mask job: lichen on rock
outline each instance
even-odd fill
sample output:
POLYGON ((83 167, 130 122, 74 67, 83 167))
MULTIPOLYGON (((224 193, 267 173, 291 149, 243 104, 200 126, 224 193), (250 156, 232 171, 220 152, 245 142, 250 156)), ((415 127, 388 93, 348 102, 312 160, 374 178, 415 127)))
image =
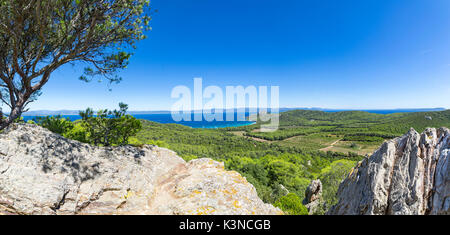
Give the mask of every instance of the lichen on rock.
POLYGON ((322 188, 322 184, 319 178, 315 180, 312 180, 310 184, 307 188, 305 192, 305 197, 302 203, 303 203, 308 210, 308 212, 310 215, 314 214, 323 207, 322 188))

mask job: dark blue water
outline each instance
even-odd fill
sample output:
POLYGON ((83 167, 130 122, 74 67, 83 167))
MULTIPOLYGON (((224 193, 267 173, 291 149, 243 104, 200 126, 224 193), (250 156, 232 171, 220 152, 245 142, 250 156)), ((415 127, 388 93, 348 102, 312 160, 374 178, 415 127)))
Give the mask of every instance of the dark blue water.
MULTIPOLYGON (((167 124, 179 124, 187 126, 194 128, 218 128, 233 127, 250 125, 254 123, 250 121, 209 121, 204 120, 200 121, 182 121, 178 122, 174 121, 171 114, 134 114, 133 116, 138 119, 141 119, 160 123, 167 124)), ((62 117, 67 118, 73 121, 81 119, 81 116, 77 115, 61 115, 62 117)), ((36 116, 23 116, 24 121, 32 120, 36 118, 36 116)), ((191 120, 195 120, 193 114, 191 120)), ((236 114, 234 120, 237 120, 236 114)), ((225 120, 225 113, 223 119, 225 120)), ((249 115, 247 113, 246 117, 249 115)))
MULTIPOLYGON (((250 121, 206 121, 207 120, 199 121, 183 121, 177 122, 172 119, 172 115, 169 113, 164 113, 162 114, 134 114, 132 115, 138 119, 142 119, 156 122, 166 124, 172 123, 179 124, 196 128, 218 128, 233 127, 250 125, 254 123, 250 121)), ((371 113, 384 114, 412 112, 440 111, 445 109, 437 108, 435 109, 402 109, 380 110, 358 110, 371 113)), ((74 121, 82 118, 78 115, 61 115, 64 117, 74 121)), ((342 110, 320 109, 307 109, 310 110, 318 110, 328 112, 354 111, 356 110, 342 110)), ((26 121, 34 119, 37 116, 23 116, 24 120, 26 121)), ((293 110, 295 109, 280 109, 281 112, 286 111, 293 110)), ((245 117, 249 116, 249 112, 245 112, 245 117)), ((194 115, 193 113, 190 120, 194 120, 194 115)), ((234 120, 237 120, 237 114, 236 112, 234 120)), ((224 112, 224 120, 226 115, 224 112)))

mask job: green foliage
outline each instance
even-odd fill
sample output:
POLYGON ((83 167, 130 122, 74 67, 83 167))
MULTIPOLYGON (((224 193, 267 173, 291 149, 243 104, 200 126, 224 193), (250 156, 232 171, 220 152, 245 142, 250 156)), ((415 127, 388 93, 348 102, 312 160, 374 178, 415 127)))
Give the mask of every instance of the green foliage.
MULTIPOLYGON (((36 119, 36 123, 41 126, 48 129, 53 132, 60 134, 67 138, 77 140, 81 142, 104 146, 121 145, 132 144, 138 146, 140 146, 144 144, 134 136, 141 130, 142 126, 141 122, 132 116, 126 114, 128 107, 126 104, 120 103, 119 105, 120 109, 111 111, 105 110, 99 110, 96 116, 90 107, 85 111, 80 113, 82 119, 75 122, 73 122, 60 116, 54 116, 40 117, 36 119)), ((163 141, 155 141, 149 144, 157 145, 163 147, 168 147, 163 141)))
POLYGON ((89 142, 95 145, 109 146, 114 145, 123 145, 128 144, 128 139, 136 134, 142 127, 141 122, 132 116, 126 114, 128 107, 126 104, 120 103, 119 105, 120 109, 111 111, 103 110, 98 111, 95 117, 93 110, 89 108, 85 112, 80 112, 80 116, 82 117, 82 125, 87 131, 89 138, 89 142))
POLYGON ((69 130, 68 130, 64 133, 63 134, 64 137, 75 140, 85 143, 89 143, 89 136, 87 131, 84 127, 82 123, 83 122, 74 122, 73 124, 73 128, 69 130))
POLYGON ((410 128, 414 128, 416 131, 421 132, 428 127, 433 127, 437 128, 450 126, 450 110, 434 112, 401 113, 387 114, 377 114, 360 111, 328 112, 305 110, 294 110, 280 113, 280 125, 278 131, 265 133, 259 131, 262 122, 258 122, 253 125, 242 127, 234 127, 226 128, 225 130, 241 135, 246 136, 258 141, 264 141, 283 146, 293 146, 308 151, 322 149, 343 152, 354 152, 362 155, 369 154, 386 140, 400 136, 406 133, 410 128), (354 143, 353 147, 350 142, 354 143))
POLYGON ((450 110, 435 112, 398 113, 388 114, 377 114, 359 111, 329 112, 305 110, 294 110, 280 113, 280 127, 278 131, 271 133, 260 133, 256 131, 261 123, 245 127, 229 128, 226 130, 235 131, 239 130, 247 132, 244 135, 271 140, 283 140, 290 137, 295 136, 307 135, 315 133, 326 133, 338 135, 345 135, 346 139, 354 136, 379 137, 381 138, 367 138, 369 141, 394 138, 407 132, 411 127, 421 132, 428 127, 435 127, 450 126, 450 110))
POLYGON ((145 144, 143 142, 139 140, 135 137, 130 137, 128 141, 128 144, 132 145, 136 147, 141 147, 145 144))
POLYGON ((398 136, 404 134, 412 127, 418 132, 423 132, 426 128, 431 127, 439 128, 440 127, 450 127, 450 110, 444 110, 446 111, 432 112, 422 112, 408 113, 393 115, 396 119, 374 125, 367 128, 372 131, 386 133, 390 133, 394 134, 398 136), (429 116, 431 120, 427 118, 429 116))
POLYGON ((15 123, 24 123, 24 121, 23 117, 19 117, 15 119, 14 122, 15 123))
MULTIPOLYGON (((0 51, 3 58, 0 62, 0 73, 5 75, 0 81, 0 101, 10 108, 10 115, 6 119, 0 118, 0 129, 4 128, 18 118, 29 103, 35 100, 41 93, 42 88, 48 81, 54 71, 66 64, 82 64, 87 66, 80 80, 89 81, 94 77, 104 78, 111 83, 117 83, 122 79, 118 75, 119 71, 126 68, 131 55, 139 41, 145 38, 145 31, 150 29, 150 15, 149 0, 44 0, 38 1, 22 0, 20 1, 0 1, 0 36, 0 51)), ((0 117, 4 116, 0 109, 0 117)))
POLYGON ((290 193, 285 196, 279 198, 274 204, 274 206, 278 207, 286 213, 286 214, 291 215, 308 215, 308 211, 306 207, 302 204, 302 199, 301 201, 300 197, 293 193, 290 193))
POLYGON ((34 120, 33 120, 29 120, 25 123, 30 124, 38 125, 37 124, 34 120))
POLYGON ((185 155, 184 157, 183 155, 183 159, 188 162, 189 161, 199 158, 197 156, 193 155, 185 155))
POLYGON ((350 136, 346 136, 341 140, 346 141, 350 141, 367 142, 383 142, 384 140, 383 138, 375 136, 354 136, 348 135, 350 136))
POLYGON ((350 144, 350 148, 356 149, 360 147, 355 143, 354 142, 350 144))
POLYGON ((195 129, 181 125, 171 124, 161 124, 149 121, 141 120, 144 128, 135 136, 141 143, 152 144, 156 141, 162 141, 186 160, 205 157, 224 162, 227 169, 236 171, 243 175, 250 183, 254 185, 260 198, 266 202, 273 203, 280 198, 279 188, 281 184, 291 192, 296 194, 301 197, 304 197, 304 192, 311 180, 316 178, 320 173, 322 168, 327 166, 336 160, 343 159, 359 160, 362 157, 354 154, 335 153, 331 152, 307 151, 294 147, 284 147, 279 145, 260 142, 244 137, 232 134, 227 131, 218 129, 195 129))
POLYGON ((43 127, 51 131, 59 134, 62 135, 67 132, 73 129, 74 128, 74 124, 70 121, 70 119, 63 118, 60 114, 56 116, 36 117, 34 120, 34 122, 43 127))
POLYGON ((278 130, 274 132, 247 132, 243 135, 247 136, 259 138, 272 141, 288 139, 288 138, 296 136, 305 136, 309 134, 318 133, 323 132, 332 128, 333 127, 324 126, 322 127, 311 127, 307 128, 303 127, 282 127, 278 130))
POLYGON ((352 168, 356 166, 356 161, 353 161, 345 159, 341 159, 339 160, 333 161, 330 165, 322 169, 318 178, 321 180, 323 187, 323 198, 328 206, 333 205, 337 203, 336 193, 337 193, 340 182, 348 175, 352 168))

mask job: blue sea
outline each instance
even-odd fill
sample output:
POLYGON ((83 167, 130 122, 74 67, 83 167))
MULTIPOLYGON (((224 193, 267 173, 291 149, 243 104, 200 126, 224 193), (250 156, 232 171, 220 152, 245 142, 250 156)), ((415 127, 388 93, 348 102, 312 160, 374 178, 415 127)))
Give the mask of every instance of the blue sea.
MULTIPOLYGON (((182 121, 178 122, 174 121, 171 114, 133 114, 134 118, 141 119, 160 123, 167 124, 179 124, 187 126, 194 128, 200 128, 213 129, 220 128, 233 127, 244 126, 254 124, 254 122, 249 121, 208 121, 204 120, 200 121, 182 121)), ((77 115, 61 115, 62 117, 67 118, 73 121, 81 119, 81 116, 77 115)), ((36 118, 36 116, 23 116, 24 121, 32 120, 36 118)), ((194 120, 193 114, 191 120, 194 120)), ((237 120, 236 114, 234 120, 237 120)), ((244 116, 248 117, 248 113, 244 116)), ((225 113, 223 119, 225 120, 225 113)))
MULTIPOLYGON (((179 124, 187 126, 194 128, 210 128, 208 129, 231 127, 244 126, 254 124, 254 122, 249 121, 205 121, 207 120, 199 121, 183 121, 177 122, 172 119, 172 115, 169 113, 159 113, 155 114, 131 114, 138 119, 142 119, 165 124, 179 124)), ((405 109, 375 110, 359 110, 371 113, 384 114, 412 112, 443 111, 443 108, 437 108, 435 109, 405 109)), ((314 109, 308 109, 311 110, 318 110, 328 112, 353 111, 356 111, 354 110, 314 109)), ((82 118, 78 115, 61 115, 64 117, 74 121, 82 118)), ((37 116, 23 116, 25 121, 32 120, 37 116)), ((294 109, 280 109, 281 112, 290 110, 294 109)), ((249 116, 248 112, 239 114, 245 114, 245 118, 249 116)), ((194 120, 194 115, 193 113, 190 120, 194 120)), ((237 114, 236 112, 234 120, 237 120, 237 114)), ((224 112, 224 120, 226 115, 224 112)))

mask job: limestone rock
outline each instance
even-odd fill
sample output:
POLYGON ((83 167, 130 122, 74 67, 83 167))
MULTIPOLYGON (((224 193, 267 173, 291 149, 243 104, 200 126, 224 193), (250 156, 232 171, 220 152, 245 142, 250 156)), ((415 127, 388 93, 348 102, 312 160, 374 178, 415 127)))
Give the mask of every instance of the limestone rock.
POLYGON ((187 163, 172 151, 154 146, 146 146, 139 148, 129 146, 119 147, 96 147, 66 139, 43 128, 28 124, 15 124, 0 133, 0 214, 281 214, 281 210, 263 202, 257 195, 255 188, 238 173, 224 170, 223 164, 209 159, 193 160, 187 163))
POLYGON ((404 136, 386 142, 371 156, 361 161, 341 184, 338 191, 339 202, 329 210, 327 214, 373 214, 377 215, 386 214, 392 215, 401 214, 412 215, 435 214, 450 214, 450 131, 446 128, 435 129, 430 127, 421 134, 412 129, 404 136))
POLYGON ((315 180, 313 180, 307 188, 305 192, 305 198, 302 203, 303 203, 308 210, 309 214, 314 214, 320 207, 322 203, 322 184, 319 178, 315 180))

